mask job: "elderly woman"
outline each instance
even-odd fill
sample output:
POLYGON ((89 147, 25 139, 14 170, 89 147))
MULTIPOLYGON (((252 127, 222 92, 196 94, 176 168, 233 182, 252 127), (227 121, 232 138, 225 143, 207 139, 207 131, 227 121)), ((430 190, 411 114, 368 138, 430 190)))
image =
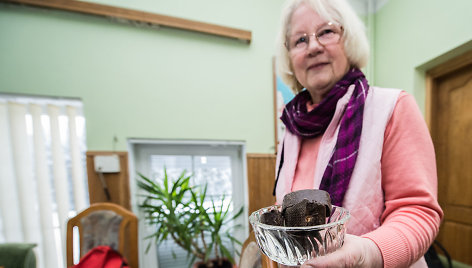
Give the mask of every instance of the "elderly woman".
POLYGON ((342 248, 326 256, 312 259, 306 262, 303 267, 426 267, 423 256, 437 234, 443 213, 437 201, 437 180, 434 149, 427 127, 413 97, 404 91, 370 86, 360 68, 364 67, 368 59, 368 44, 363 24, 344 0, 289 0, 284 10, 278 44, 277 66, 279 75, 297 94, 293 100, 286 105, 281 118, 287 130, 278 150, 277 163, 277 178, 274 190, 279 204, 288 192, 304 189, 321 189, 330 192, 333 204, 347 208, 351 214, 346 239, 342 248))

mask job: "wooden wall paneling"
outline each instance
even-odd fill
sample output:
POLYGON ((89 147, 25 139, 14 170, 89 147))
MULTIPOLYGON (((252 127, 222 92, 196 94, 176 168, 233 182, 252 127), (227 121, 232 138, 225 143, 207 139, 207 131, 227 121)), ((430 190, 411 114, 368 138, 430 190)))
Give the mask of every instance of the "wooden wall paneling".
POLYGON ((275 204, 275 196, 272 195, 275 178, 275 174, 276 156, 272 154, 247 154, 248 185, 249 207, 249 214, 258 209, 275 204))
POLYGON ((88 181, 89 196, 90 204, 102 202, 111 202, 120 205, 126 209, 131 210, 130 192, 129 185, 128 156, 127 152, 90 151, 86 153, 86 157, 88 181), (94 157, 99 155, 117 155, 119 158, 120 168, 120 172, 116 173, 103 173, 104 179, 108 187, 111 199, 108 201, 98 174, 95 170, 94 163, 94 157))

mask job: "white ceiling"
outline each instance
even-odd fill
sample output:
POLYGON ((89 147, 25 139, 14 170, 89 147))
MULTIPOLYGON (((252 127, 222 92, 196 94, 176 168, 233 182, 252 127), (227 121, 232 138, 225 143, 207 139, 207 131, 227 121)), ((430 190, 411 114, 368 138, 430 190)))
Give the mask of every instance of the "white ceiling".
POLYGON ((348 1, 356 11, 360 15, 365 15, 370 13, 374 13, 376 12, 388 2, 388 0, 348 0, 348 1), (369 9, 369 1, 372 6, 370 11, 369 9))

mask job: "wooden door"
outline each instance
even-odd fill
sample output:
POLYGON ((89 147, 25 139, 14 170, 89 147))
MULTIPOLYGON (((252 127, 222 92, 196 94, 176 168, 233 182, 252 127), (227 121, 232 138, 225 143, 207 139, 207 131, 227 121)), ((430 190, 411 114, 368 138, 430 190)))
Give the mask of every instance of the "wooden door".
POLYGON ((438 197, 445 214, 437 239, 443 244, 453 259, 472 265, 472 51, 441 65, 428 72, 431 88, 430 93, 430 126, 436 152, 438 176, 438 197))

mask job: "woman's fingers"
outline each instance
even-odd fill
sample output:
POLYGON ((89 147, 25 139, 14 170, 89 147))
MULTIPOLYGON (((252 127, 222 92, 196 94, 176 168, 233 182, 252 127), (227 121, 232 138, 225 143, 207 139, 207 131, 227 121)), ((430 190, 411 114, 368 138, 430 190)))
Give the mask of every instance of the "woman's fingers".
POLYGON ((381 254, 374 242, 369 239, 351 235, 346 235, 345 238, 344 245, 336 251, 325 256, 317 257, 309 260, 300 267, 305 268, 310 268, 314 267, 318 268, 355 267, 382 267, 383 264, 381 254))

